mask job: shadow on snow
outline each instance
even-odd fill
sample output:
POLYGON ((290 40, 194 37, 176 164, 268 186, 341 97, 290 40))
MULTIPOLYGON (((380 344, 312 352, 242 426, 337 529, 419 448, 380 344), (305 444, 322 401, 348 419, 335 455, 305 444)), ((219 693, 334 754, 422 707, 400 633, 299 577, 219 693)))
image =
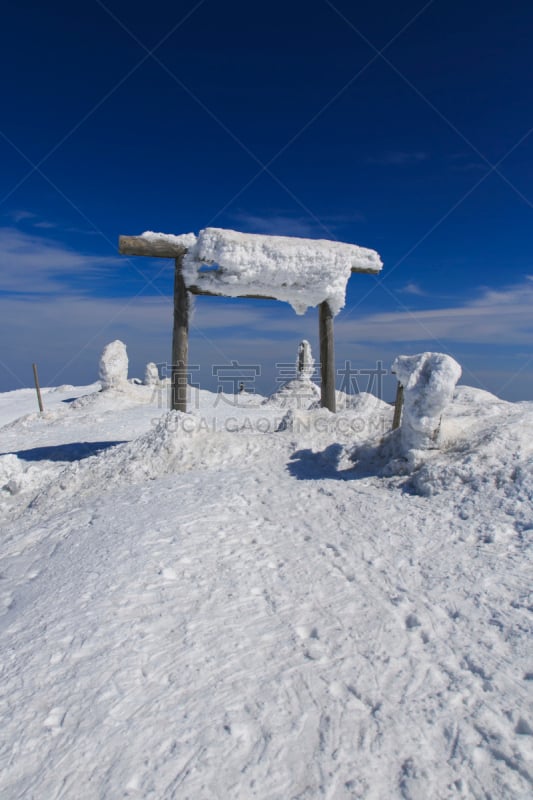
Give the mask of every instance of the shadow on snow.
POLYGON ((352 480, 366 476, 355 465, 347 468, 341 468, 339 463, 344 451, 343 446, 335 442, 320 452, 314 452, 310 449, 303 449, 295 452, 287 466, 289 473, 298 480, 319 480, 323 479, 346 480, 352 480))
POLYGON ((17 451, 10 451, 10 453, 1 453, 0 455, 5 455, 12 454, 25 461, 39 461, 43 460, 71 462, 84 459, 97 454, 109 448, 126 442, 119 440, 117 441, 93 442, 80 442, 49 446, 38 447, 17 451))

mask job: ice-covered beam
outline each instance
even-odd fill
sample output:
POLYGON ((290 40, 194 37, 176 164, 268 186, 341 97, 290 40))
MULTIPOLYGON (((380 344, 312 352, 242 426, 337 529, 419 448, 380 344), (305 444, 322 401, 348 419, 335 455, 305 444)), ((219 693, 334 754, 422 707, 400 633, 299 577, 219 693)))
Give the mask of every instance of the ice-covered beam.
MULTIPOLYGON (((152 238, 148 238, 145 234, 135 236, 123 235, 119 236, 119 253, 123 255, 153 257, 174 258, 185 253, 194 242, 185 245, 183 236, 174 236, 170 234, 154 234, 152 238)), ((375 266, 369 267, 351 266, 351 273, 368 274, 376 274, 377 270, 375 266)), ((208 296, 223 296, 212 292, 204 292, 198 287, 188 287, 193 294, 204 294, 208 296)), ((242 295, 246 297, 256 297, 263 300, 264 295, 242 295)), ((265 299, 275 299, 270 296, 265 299)))

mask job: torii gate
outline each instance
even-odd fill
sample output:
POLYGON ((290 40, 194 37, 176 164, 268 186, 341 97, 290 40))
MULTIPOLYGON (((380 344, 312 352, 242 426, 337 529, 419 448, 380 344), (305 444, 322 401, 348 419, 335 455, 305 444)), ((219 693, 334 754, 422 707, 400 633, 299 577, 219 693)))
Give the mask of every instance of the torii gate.
MULTIPOLYGON (((225 273, 221 267, 209 273, 209 286, 214 276, 217 292, 184 280, 184 258, 190 249, 188 238, 195 242, 196 238, 193 234, 182 236, 149 233, 138 236, 119 236, 119 254, 175 259, 174 282, 174 310, 171 377, 172 391, 172 409, 187 412, 187 379, 190 295, 238 297, 257 299, 288 299, 267 294, 224 292, 224 283, 220 282, 220 292, 215 279, 225 273)), ((260 240, 274 247, 279 242, 299 245, 310 249, 327 246, 343 249, 350 254, 354 252, 357 256, 349 259, 347 280, 350 272, 375 274, 381 270, 382 264, 378 254, 374 251, 352 245, 344 245, 340 243, 290 237, 262 236, 208 228, 199 233, 232 234, 247 241, 260 240)), ((328 299, 319 302, 319 330, 321 377, 321 406, 336 412, 333 310, 328 299)))

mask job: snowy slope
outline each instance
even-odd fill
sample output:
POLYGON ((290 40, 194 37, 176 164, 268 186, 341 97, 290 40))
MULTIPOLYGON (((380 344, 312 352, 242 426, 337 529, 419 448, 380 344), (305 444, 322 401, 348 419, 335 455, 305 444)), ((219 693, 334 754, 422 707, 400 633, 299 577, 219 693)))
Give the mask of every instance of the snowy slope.
POLYGON ((443 449, 401 460, 390 432, 392 409, 366 396, 347 401, 339 415, 291 404, 290 391, 268 403, 253 395, 237 398, 193 393, 190 415, 164 411, 165 398, 144 386, 97 394, 96 387, 44 391, 45 415, 35 414, 29 389, 0 396, 0 512, 2 543, 0 624, 3 642, 0 765, 0 796, 8 798, 266 798, 280 800, 299 798, 526 798, 532 796, 533 711, 529 703, 533 668, 531 648, 530 544, 533 527, 533 403, 510 404, 479 391, 460 386, 442 424, 443 449))

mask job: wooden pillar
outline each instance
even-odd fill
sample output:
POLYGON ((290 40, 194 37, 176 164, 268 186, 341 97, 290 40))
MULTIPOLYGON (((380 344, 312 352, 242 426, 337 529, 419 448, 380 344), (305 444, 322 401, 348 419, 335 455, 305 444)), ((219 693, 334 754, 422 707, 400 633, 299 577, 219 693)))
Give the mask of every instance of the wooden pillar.
POLYGON ((175 258, 174 297, 174 310, 171 377, 172 389, 172 410, 187 412, 187 389, 189 310, 190 300, 183 276, 182 270, 183 254, 175 258))
POLYGON ((333 315, 330 306, 326 300, 319 305, 319 331, 320 351, 321 373, 321 405, 334 413, 336 412, 335 376, 334 337, 333 315))
POLYGON ((402 412, 403 402, 403 388, 402 384, 398 381, 397 388, 392 428, 393 430, 397 429, 400 425, 402 412))
POLYGON ((43 413, 43 404, 41 394, 39 381, 37 367, 36 363, 33 363, 32 367, 33 369, 34 380, 37 397, 39 409, 40 413, 43 413))

